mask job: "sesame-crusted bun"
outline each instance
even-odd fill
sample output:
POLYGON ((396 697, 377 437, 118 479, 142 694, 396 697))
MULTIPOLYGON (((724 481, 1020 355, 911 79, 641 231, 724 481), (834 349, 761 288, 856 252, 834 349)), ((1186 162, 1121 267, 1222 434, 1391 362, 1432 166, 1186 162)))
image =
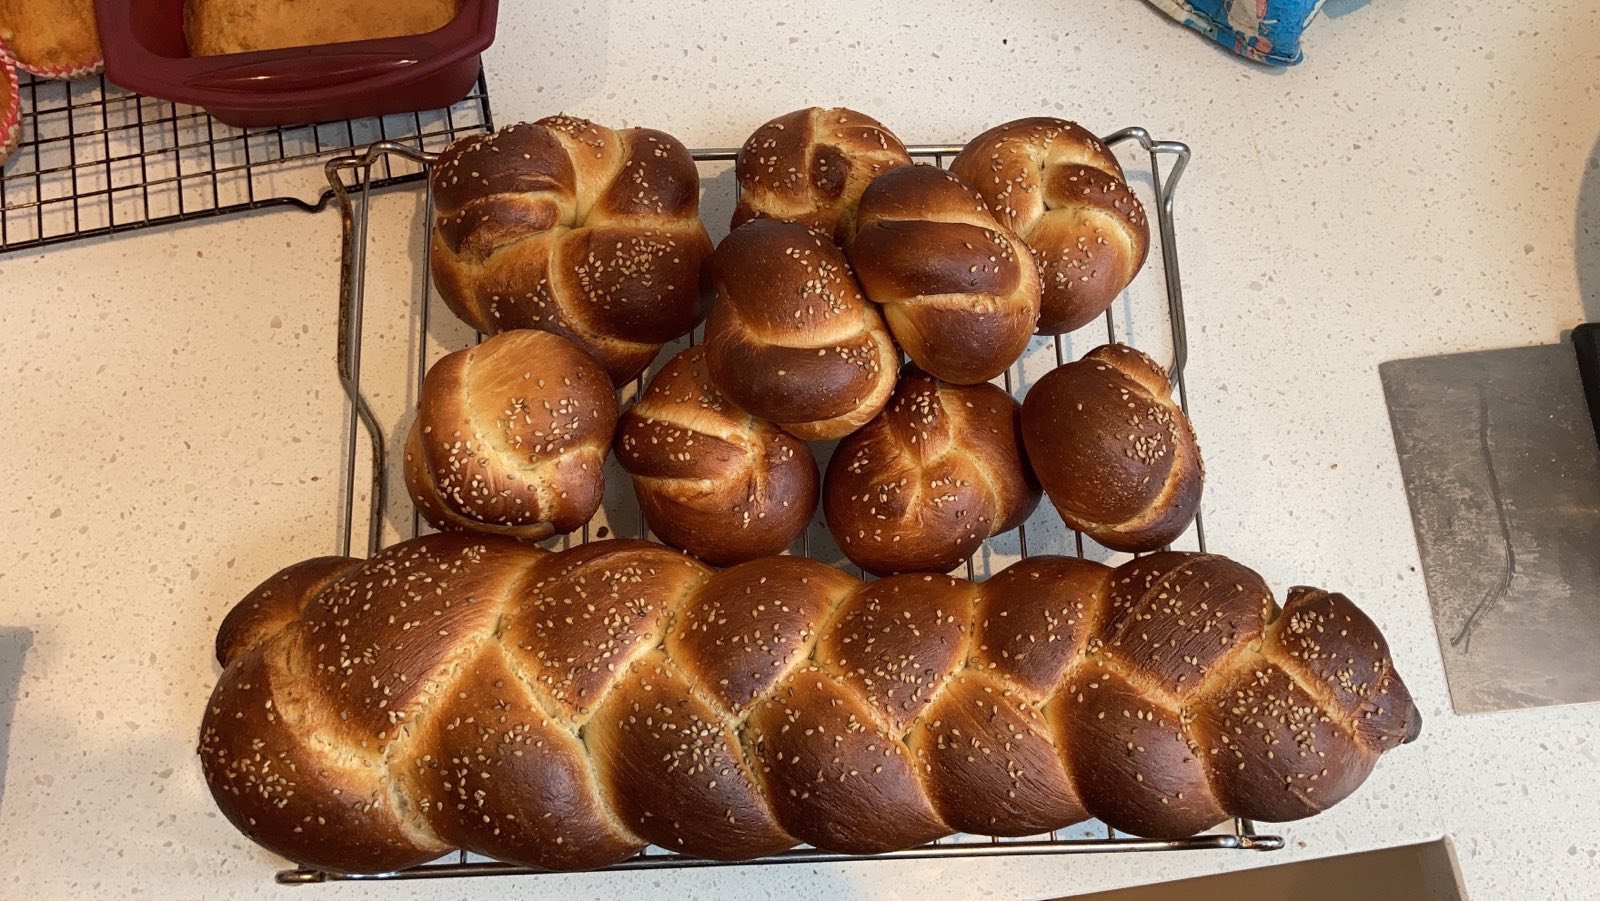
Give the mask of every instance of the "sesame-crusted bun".
POLYGON ((664 344, 688 332, 706 312, 701 269, 712 248, 698 213, 699 185, 695 163, 681 143, 662 132, 639 128, 616 131, 579 119, 557 116, 458 141, 446 150, 431 172, 436 212, 432 242, 432 275, 442 297, 461 318, 483 333, 533 327, 564 336, 595 356, 618 385, 640 375, 664 344))
POLYGON ((735 163, 740 196, 730 225, 734 229, 756 217, 803 223, 843 243, 852 234, 858 201, 869 183, 882 172, 912 163, 902 142, 877 120, 850 109, 811 107, 777 117, 758 128, 742 146, 735 163))
POLYGON ((613 385, 597 363, 573 343, 544 331, 519 330, 498 334, 479 345, 444 357, 429 370, 423 382, 418 414, 407 439, 404 471, 408 492, 426 519, 438 529, 488 532, 534 541, 582 527, 598 509, 604 492, 603 468, 618 416, 613 385))
POLYGON ((881 410, 893 391, 900 357, 877 309, 864 298, 843 254, 827 237, 800 224, 758 218, 734 230, 716 249, 710 266, 715 298, 705 328, 706 359, 711 378, 721 394, 745 410, 804 440, 832 440, 858 429, 881 410))
POLYGON ((1204 476, 1201 454, 1188 417, 1172 396, 1172 387, 1165 373, 1149 356, 1119 343, 1095 348, 1079 361, 1061 366, 1044 376, 1031 388, 1023 404, 1021 422, 1025 447, 1032 467, 1064 522, 1109 548, 1133 553, 1163 548, 1184 533, 1198 512, 1204 476))
POLYGON ((1016 528, 1036 507, 1041 492, 1024 459, 1018 427, 1019 403, 999 388, 988 383, 960 386, 942 382, 911 366, 906 369, 887 408, 860 430, 843 440, 832 456, 825 479, 824 508, 829 527, 843 552, 860 567, 877 575, 918 571, 946 572, 970 557, 987 537, 1016 528))
POLYGON ((741 861, 807 842, 820 850, 875 854, 919 845, 956 831, 1002 836, 1042 834, 1093 817, 1132 835, 1172 839, 1204 830, 1231 816, 1282 821, 1324 811, 1356 789, 1382 753, 1417 736, 1421 720, 1377 630, 1343 595, 1297 588, 1281 613, 1259 575, 1221 556, 1161 552, 1112 568, 1076 558, 1036 557, 1013 565, 981 584, 937 574, 903 574, 868 583, 815 560, 766 556, 720 572, 664 546, 612 539, 553 554, 499 537, 436 535, 410 540, 361 563, 316 562, 269 581, 249 597, 299 612, 237 635, 203 721, 199 752, 209 788, 226 817, 253 840, 300 863, 347 873, 380 873, 459 849, 526 866, 569 871, 617 863, 650 844, 697 857, 741 861))
POLYGON ((1073 122, 1037 116, 1000 125, 978 136, 951 162, 951 169, 974 187, 1001 222, 1030 245, 1038 264, 1043 292, 1039 333, 1058 334, 1072 331, 1098 318, 1131 282, 1145 261, 1149 246, 1148 222, 1142 205, 1125 182, 1122 170, 1114 155, 1095 135, 1073 122))
POLYGON ((985 382, 1003 373, 1025 351, 1039 316, 1040 292, 1038 274, 1027 247, 986 209, 981 198, 957 177, 933 166, 916 165, 893 170, 876 179, 863 195, 849 255, 866 295, 882 307, 891 333, 910 358, 930 374, 958 385, 985 382))
POLYGON ((662 368, 639 401, 620 420, 615 447, 618 461, 632 476, 635 493, 646 522, 662 541, 714 565, 726 565, 784 551, 805 530, 818 501, 818 476, 816 463, 803 442, 732 405, 711 383, 703 345, 684 350, 662 368))

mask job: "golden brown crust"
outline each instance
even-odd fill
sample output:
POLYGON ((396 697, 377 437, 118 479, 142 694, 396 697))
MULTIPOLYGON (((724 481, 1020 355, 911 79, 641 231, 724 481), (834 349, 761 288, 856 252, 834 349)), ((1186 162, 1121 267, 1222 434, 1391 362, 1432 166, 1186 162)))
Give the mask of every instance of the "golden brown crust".
POLYGON ((847 108, 812 108, 787 113, 762 125, 744 143, 735 162, 740 194, 730 227, 735 229, 754 218, 769 218, 800 223, 844 243, 852 235, 858 202, 871 181, 885 171, 912 163, 901 141, 877 120, 847 108))
POLYGON ((432 241, 432 272, 438 291, 455 313, 486 334, 521 328, 542 329, 567 338, 596 358, 618 386, 641 373, 663 344, 689 331, 705 313, 706 299, 701 270, 712 249, 698 214, 698 172, 684 145, 662 132, 646 129, 616 131, 573 117, 557 116, 452 143, 432 170, 436 215, 432 241))
POLYGON ((423 383, 417 417, 406 439, 405 474, 408 490, 424 517, 438 529, 486 532, 534 541, 582 527, 598 509, 604 491, 603 466, 615 427, 618 406, 610 380, 590 357, 566 340, 543 331, 519 330, 496 335, 477 346, 444 357, 430 369, 423 383))
POLYGON ((1094 349, 1082 359, 1053 370, 1032 387, 1024 401, 1021 422, 1025 446, 1036 475, 1064 521, 1110 549, 1134 552, 1160 549, 1184 533, 1197 513, 1205 476, 1200 451, 1187 416, 1175 400, 1165 374, 1146 354, 1116 343, 1094 349))
POLYGON ((911 366, 906 369, 887 408, 869 423, 842 441, 831 458, 824 486, 824 508, 829 527, 843 552, 862 568, 879 575, 915 571, 947 572, 971 556, 986 538, 1015 528, 1034 510, 1041 493, 1024 458, 1018 424, 1020 405, 1002 390, 991 384, 960 386, 942 382, 911 366))
POLYGON ((229 612, 219 626, 216 643, 216 658, 224 666, 270 639, 299 617, 307 604, 337 579, 357 567, 361 561, 354 558, 329 556, 311 559, 286 568, 255 588, 229 612))
POLYGON ((953 174, 931 166, 917 165, 894 170, 876 179, 862 196, 855 235, 849 246, 850 257, 867 297, 883 307, 885 318, 897 342, 921 368, 939 378, 962 385, 987 381, 1003 373, 1026 349, 1039 317, 1040 285, 1032 255, 1018 237, 998 223, 974 191, 953 174))
MULTIPOLYGON (((1343 596, 1297 588, 1281 615, 1258 575, 1221 556, 1160 552, 1112 569, 1090 561, 1045 557, 1026 560, 979 584, 940 575, 905 574, 866 584, 817 560, 766 556, 716 574, 688 556, 642 541, 604 541, 553 554, 505 539, 436 534, 396 546, 313 591, 294 620, 228 662, 208 707, 199 748, 207 781, 225 815, 258 843, 302 863, 348 873, 393 870, 457 847, 527 865, 566 870, 608 865, 651 843, 697 856, 735 860, 769 854, 803 841, 825 850, 872 853, 914 846, 957 830, 1000 835, 1040 834, 1092 816, 1133 835, 1178 838, 1233 816, 1282 820, 1322 811, 1358 787, 1382 752, 1415 736, 1418 718, 1378 632, 1343 596)), ((300 586, 325 560, 266 583, 300 586)))
POLYGON ((1039 116, 1002 124, 978 136, 951 162, 951 169, 972 185, 1003 224, 1017 233, 1033 250, 1043 286, 1039 333, 1058 334, 1072 331, 1096 319, 1130 283, 1143 265, 1149 249, 1149 225, 1141 203, 1128 187, 1116 158, 1096 136, 1072 122, 1039 116))
POLYGON ((715 299, 705 330, 706 360, 714 385, 738 406, 804 440, 828 440, 849 434, 881 411, 893 389, 899 365, 898 353, 878 312, 861 293, 842 252, 820 234, 798 224, 760 218, 736 229, 718 247, 710 263, 715 299))
POLYGON ((784 551, 805 530, 818 503, 818 466, 803 442, 734 406, 712 384, 703 345, 684 350, 659 371, 642 398, 620 420, 615 448, 619 464, 632 475, 635 494, 647 523, 660 539, 714 565, 728 565, 784 551))
POLYGON ((9 48, 10 54, 24 70, 50 76, 86 74, 101 64, 102 56, 93 0, 0 0, 0 43, 9 48))
POLYGON ((319 0, 313 16, 296 3, 274 3, 257 0, 186 0, 183 5, 185 31, 191 56, 199 57, 422 34, 446 26, 457 14, 460 0, 405 0, 377 5, 367 0, 319 0))

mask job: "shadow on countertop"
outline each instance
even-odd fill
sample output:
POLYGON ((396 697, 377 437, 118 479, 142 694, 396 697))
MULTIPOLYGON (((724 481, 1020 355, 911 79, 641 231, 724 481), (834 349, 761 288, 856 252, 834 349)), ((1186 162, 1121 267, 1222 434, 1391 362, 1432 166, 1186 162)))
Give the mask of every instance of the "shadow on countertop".
POLYGON ((30 629, 19 627, 0 627, 0 809, 3 809, 10 735, 15 717, 16 702, 20 694, 24 659, 33 639, 33 633, 30 629))
POLYGON ((1600 321, 1600 138, 1596 143, 1585 163, 1585 168, 1581 178, 1576 220, 1575 255, 1581 308, 1586 321, 1600 321))

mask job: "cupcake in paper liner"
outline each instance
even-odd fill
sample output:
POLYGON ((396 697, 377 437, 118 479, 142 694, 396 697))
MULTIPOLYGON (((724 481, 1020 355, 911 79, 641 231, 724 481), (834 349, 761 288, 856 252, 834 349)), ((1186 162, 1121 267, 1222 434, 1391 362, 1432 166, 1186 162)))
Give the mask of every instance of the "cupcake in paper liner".
POLYGON ((72 79, 98 73, 104 67, 94 10, 93 0, 0 0, 0 39, 9 45, 18 68, 40 77, 56 79, 72 79))
POLYGON ((17 148, 20 132, 20 97, 17 71, 6 44, 0 40, 0 167, 4 164, 17 148))

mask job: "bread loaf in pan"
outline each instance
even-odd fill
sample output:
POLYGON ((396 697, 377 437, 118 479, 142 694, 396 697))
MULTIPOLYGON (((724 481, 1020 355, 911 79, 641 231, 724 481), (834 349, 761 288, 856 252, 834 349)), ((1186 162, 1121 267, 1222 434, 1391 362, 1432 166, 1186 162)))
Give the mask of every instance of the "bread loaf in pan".
POLYGON ((459 848, 520 864, 568 871, 616 863, 648 845, 723 861, 754 858, 803 842, 828 850, 867 854, 911 847, 955 831, 1000 835, 1039 834, 1092 816, 1133 835, 1173 838, 1201 831, 1232 815, 1281 822, 1332 807, 1361 784, 1381 754, 1416 736, 1421 720, 1374 624, 1342 595, 1296 587, 1281 611, 1259 575, 1221 556, 1163 552, 1112 569, 1076 558, 1032 557, 982 583, 915 573, 865 583, 821 562, 787 556, 763 558, 720 572, 658 544, 610 540, 553 553, 498 537, 436 534, 402 543, 364 562, 325 557, 263 582, 226 621, 217 645, 224 670, 206 709, 198 747, 207 784, 228 820, 261 845, 305 865, 353 874, 395 870, 459 848))
POLYGON ((436 212, 432 240, 432 276, 441 296, 456 314, 479 331, 490 334, 518 328, 542 329, 565 337, 595 357, 618 385, 639 376, 664 344, 688 332, 704 314, 707 297, 702 288, 702 266, 712 247, 699 216, 699 181, 695 163, 681 142, 659 131, 636 128, 617 131, 577 118, 557 116, 452 143, 433 167, 431 176, 436 212))

